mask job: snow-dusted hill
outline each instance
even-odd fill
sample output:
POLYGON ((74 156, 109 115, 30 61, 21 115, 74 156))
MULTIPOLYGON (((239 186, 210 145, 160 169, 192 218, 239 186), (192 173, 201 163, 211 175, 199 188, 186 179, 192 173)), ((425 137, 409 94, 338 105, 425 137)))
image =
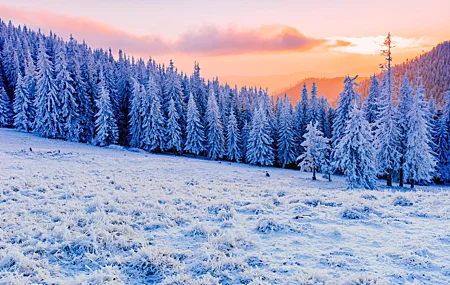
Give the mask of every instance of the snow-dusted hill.
POLYGON ((418 186, 416 192, 394 192, 382 188, 375 191, 346 191, 343 178, 335 177, 332 183, 321 180, 312 183, 309 173, 162 155, 154 155, 139 151, 134 152, 116 147, 100 148, 87 145, 46 139, 8 129, 0 129, 0 283, 87 284, 134 284, 151 283, 178 284, 376 284, 407 284, 416 280, 417 284, 450 284, 450 188, 418 186))

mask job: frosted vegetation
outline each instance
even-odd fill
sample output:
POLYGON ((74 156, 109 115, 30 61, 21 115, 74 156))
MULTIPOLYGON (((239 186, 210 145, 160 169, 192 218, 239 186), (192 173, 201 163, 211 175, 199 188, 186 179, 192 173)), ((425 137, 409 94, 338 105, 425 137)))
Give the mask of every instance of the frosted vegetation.
POLYGON ((448 231, 450 220, 450 188, 443 186, 417 186, 415 191, 404 192, 401 188, 387 188, 378 180, 378 190, 348 190, 344 177, 332 176, 332 183, 318 175, 316 182, 311 180, 310 174, 298 171, 153 154, 140 150, 113 146, 102 148, 79 143, 50 140, 8 129, 0 129, 0 281, 7 284, 51 283, 62 284, 396 284, 448 284, 450 280, 450 235, 448 231))

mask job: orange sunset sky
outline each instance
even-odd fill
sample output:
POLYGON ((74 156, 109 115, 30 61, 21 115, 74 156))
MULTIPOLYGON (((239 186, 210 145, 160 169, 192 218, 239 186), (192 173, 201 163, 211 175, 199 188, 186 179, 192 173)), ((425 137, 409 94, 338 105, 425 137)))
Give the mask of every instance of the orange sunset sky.
POLYGON ((403 0, 391 1, 385 0, 369 1, 343 0, 339 1, 319 0, 314 1, 262 0, 258 1, 214 0, 183 1, 179 0, 152 1, 136 0, 122 1, 114 0, 68 1, 46 0, 37 1, 13 0, 0 0, 0 18, 5 21, 11 20, 15 25, 25 25, 35 29, 39 28, 47 34, 50 29, 67 40, 70 33, 81 42, 84 38, 91 47, 111 48, 115 53, 120 47, 129 55, 146 58, 152 56, 158 63, 167 63, 171 58, 182 71, 192 72, 194 61, 199 61, 204 77, 218 76, 230 81, 241 79, 252 81, 256 76, 281 75, 277 86, 281 88, 293 80, 286 74, 297 73, 298 80, 308 76, 329 77, 357 74, 365 77, 378 70, 378 64, 383 61, 379 53, 380 46, 387 32, 392 32, 395 47, 394 54, 394 63, 403 61, 430 49, 440 42, 450 39, 450 0, 403 0))

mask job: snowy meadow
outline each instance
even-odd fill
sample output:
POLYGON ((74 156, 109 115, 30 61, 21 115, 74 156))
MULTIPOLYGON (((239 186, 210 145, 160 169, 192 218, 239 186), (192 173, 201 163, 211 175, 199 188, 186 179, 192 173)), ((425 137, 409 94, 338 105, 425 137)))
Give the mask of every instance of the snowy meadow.
POLYGON ((378 190, 348 190, 343 177, 333 176, 330 183, 319 174, 317 181, 311 181, 311 174, 297 171, 171 156, 150 154, 144 151, 113 146, 100 148, 84 144, 45 139, 8 129, 0 129, 0 284, 278 284, 450 284, 450 188, 440 186, 417 186, 414 192, 403 192, 396 188, 384 188, 382 181, 377 182, 378 190))

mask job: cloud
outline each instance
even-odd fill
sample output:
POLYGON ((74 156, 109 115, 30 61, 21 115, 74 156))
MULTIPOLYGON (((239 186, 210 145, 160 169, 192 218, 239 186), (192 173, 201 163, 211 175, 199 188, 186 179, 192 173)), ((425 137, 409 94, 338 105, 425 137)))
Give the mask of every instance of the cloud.
POLYGON ((94 21, 88 18, 68 16, 43 10, 31 11, 7 6, 0 4, 1 17, 7 21, 10 19, 20 23, 24 23, 33 28, 40 28, 44 30, 51 30, 60 36, 67 38, 71 33, 75 38, 85 40, 91 45, 98 47, 105 47, 120 48, 133 53, 161 53, 171 49, 167 44, 160 36, 148 36, 140 37, 108 25, 94 21))
MULTIPOLYGON (((326 39, 328 43, 326 46, 329 50, 338 52, 368 55, 373 55, 380 54, 381 46, 387 36, 381 35, 379 36, 357 37, 334 37, 326 39)), ((397 36, 392 36, 392 43, 395 47, 395 49, 399 50, 418 49, 429 45, 428 39, 424 38, 409 38, 397 36)))
POLYGON ((85 18, 69 16, 43 10, 24 10, 0 4, 1 17, 5 20, 11 19, 20 23, 25 23, 31 27, 46 30, 53 30, 56 34, 66 37, 71 33, 75 38, 85 40, 94 47, 102 47, 121 48, 127 52, 142 55, 151 55, 176 53, 183 54, 193 54, 207 56, 216 56, 257 53, 298 52, 309 50, 323 43, 325 41, 307 37, 294 28, 281 25, 264 26, 253 29, 243 29, 231 28, 223 29, 212 26, 203 27, 196 31, 191 31, 184 34, 178 39, 170 41, 159 35, 138 36, 108 25, 85 18))
POLYGON ((271 26, 265 26, 255 29, 243 29, 239 30, 234 28, 222 29, 215 27, 206 27, 194 32, 190 32, 183 35, 174 45, 176 51, 207 55, 228 55, 252 53, 295 52, 299 52, 309 50, 323 43, 324 41, 307 37, 302 34, 296 29, 291 27, 279 25, 273 25, 271 26))

